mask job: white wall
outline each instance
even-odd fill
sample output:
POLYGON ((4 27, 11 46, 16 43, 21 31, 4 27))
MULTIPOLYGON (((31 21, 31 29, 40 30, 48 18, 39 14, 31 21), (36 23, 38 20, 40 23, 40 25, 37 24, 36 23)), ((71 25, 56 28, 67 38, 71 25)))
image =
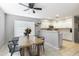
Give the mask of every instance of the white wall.
POLYGON ((4 12, 0 7, 0 49, 3 44, 4 46, 5 40, 5 17, 4 12))

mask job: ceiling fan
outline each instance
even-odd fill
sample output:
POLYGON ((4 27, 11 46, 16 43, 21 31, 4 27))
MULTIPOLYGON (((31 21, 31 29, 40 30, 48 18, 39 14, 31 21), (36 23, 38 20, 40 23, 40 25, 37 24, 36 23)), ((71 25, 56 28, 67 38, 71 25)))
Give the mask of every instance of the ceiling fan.
POLYGON ((35 3, 28 3, 28 6, 22 3, 20 3, 18 4, 26 7, 28 7, 28 9, 23 10, 26 11, 27 11, 31 9, 33 10, 33 13, 35 13, 35 10, 42 10, 42 8, 33 7, 35 6, 35 3))

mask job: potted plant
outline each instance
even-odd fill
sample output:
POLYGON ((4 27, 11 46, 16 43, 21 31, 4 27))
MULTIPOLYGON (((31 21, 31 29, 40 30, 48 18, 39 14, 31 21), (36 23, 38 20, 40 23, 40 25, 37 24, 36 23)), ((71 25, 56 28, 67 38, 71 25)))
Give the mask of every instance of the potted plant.
POLYGON ((26 28, 28 29, 25 29, 24 35, 27 36, 28 40, 29 38, 29 34, 31 33, 31 29, 30 28, 26 28))

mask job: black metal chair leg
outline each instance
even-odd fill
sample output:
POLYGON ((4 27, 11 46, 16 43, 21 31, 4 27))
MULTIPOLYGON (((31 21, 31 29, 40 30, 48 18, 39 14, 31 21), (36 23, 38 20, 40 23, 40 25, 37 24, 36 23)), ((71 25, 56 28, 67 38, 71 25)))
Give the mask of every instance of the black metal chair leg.
POLYGON ((20 48, 20 56, 22 56, 22 48, 20 48))
POLYGON ((13 53, 13 51, 11 54, 12 57, 13 53))
POLYGON ((20 48, 20 55, 23 56, 24 56, 24 48, 20 48))
POLYGON ((45 49, 43 44, 43 50, 45 53, 45 49))

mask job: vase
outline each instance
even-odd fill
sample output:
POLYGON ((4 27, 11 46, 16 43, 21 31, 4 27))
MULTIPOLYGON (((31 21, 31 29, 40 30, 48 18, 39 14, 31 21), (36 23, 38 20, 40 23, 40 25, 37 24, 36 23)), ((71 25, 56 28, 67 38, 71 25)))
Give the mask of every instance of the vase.
POLYGON ((28 33, 27 38, 29 41, 29 35, 28 33))

